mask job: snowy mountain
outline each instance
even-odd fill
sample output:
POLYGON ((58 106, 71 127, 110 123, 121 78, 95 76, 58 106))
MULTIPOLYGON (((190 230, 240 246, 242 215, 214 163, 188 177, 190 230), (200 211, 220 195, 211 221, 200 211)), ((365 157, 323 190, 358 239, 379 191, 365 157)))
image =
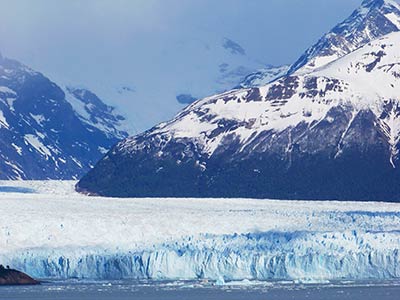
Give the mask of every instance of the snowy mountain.
POLYGON ((394 0, 364 0, 359 8, 353 12, 351 16, 341 23, 334 27, 331 31, 326 34, 314 45, 309 48, 291 67, 288 73, 291 74, 301 68, 307 71, 312 71, 345 55, 353 51, 375 39, 383 36, 389 33, 399 31, 400 29, 400 5, 394 0))
MULTIPOLYGON (((222 37, 208 31, 202 33, 198 36, 168 38, 163 46, 148 45, 146 50, 139 50, 135 48, 125 62, 113 67, 115 71, 109 74, 109 78, 93 82, 93 78, 87 79, 80 79, 85 86, 94 91, 102 99, 106 99, 114 106, 127 113, 126 117, 132 132, 139 133, 150 128, 160 122, 171 118, 188 104, 212 94, 220 93, 230 90, 235 87, 250 74, 264 68, 267 63, 256 57, 239 41, 222 37), (148 55, 137 55, 141 51, 145 51, 148 55)), ((82 84, 73 80, 63 78, 59 80, 73 86, 82 84)), ((92 73, 97 70, 96 65, 92 73)), ((145 44, 139 47, 144 48, 145 44)), ((92 77, 97 77, 96 73, 92 77)))
MULTIPOLYGON (((223 69, 229 66, 225 63, 220 65, 222 75, 216 82, 220 85, 216 91, 223 92, 233 89, 237 89, 263 86, 281 77, 287 73, 289 69, 289 65, 278 66, 266 65, 265 67, 261 68, 255 70, 241 66, 229 71, 226 71, 223 69)), ((177 101, 182 104, 190 104, 194 102, 198 99, 191 94, 180 94, 176 96, 177 101)))
POLYGON ((279 198, 300 199, 344 199, 400 201, 399 179, 400 99, 400 32, 394 32, 374 41, 331 63, 314 71, 308 71, 307 66, 292 74, 263 87, 236 90, 197 101, 178 114, 173 120, 163 123, 144 133, 127 139, 116 146, 78 183, 78 189, 85 192, 116 196, 187 196, 279 198))
POLYGON ((287 73, 290 67, 289 65, 277 66, 279 67, 269 65, 264 68, 258 70, 246 76, 239 84, 236 88, 243 88, 260 87, 266 85, 271 82, 281 77, 287 73))
POLYGON ((16 61, 0 56, 0 179, 65 179, 79 177, 99 160, 108 149, 127 134, 122 128, 124 117, 114 113, 113 108, 104 104, 95 94, 83 89, 61 88, 42 74, 31 69, 16 61))

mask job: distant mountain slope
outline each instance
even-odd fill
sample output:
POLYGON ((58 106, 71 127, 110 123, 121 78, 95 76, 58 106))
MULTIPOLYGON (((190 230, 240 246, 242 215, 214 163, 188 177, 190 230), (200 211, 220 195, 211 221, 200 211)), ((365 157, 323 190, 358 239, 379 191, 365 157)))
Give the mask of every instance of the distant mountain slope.
POLYGON ((246 76, 239 84, 236 88, 243 88, 260 87, 266 85, 271 82, 285 75, 288 71, 290 66, 286 65, 281 66, 268 66, 246 76))
POLYGON ((400 201, 400 173, 399 169, 400 129, 400 32, 395 32, 378 39, 322 68, 312 72, 300 72, 280 79, 263 87, 238 90, 206 98, 189 106, 169 122, 163 123, 144 133, 127 139, 116 146, 79 182, 78 189, 85 192, 115 196, 190 196, 318 199, 340 199, 400 201))
POLYGON ((301 68, 306 72, 314 70, 343 56, 365 45, 371 41, 392 32, 396 32, 400 30, 400 5, 394 0, 364 0, 359 8, 353 12, 351 16, 336 26, 329 32, 322 37, 317 43, 309 48, 291 67, 288 73, 291 74, 301 68))
POLYGON ((83 90, 69 89, 65 91, 42 74, 31 69, 16 61, 0 56, 0 179, 64 179, 77 178, 86 172, 110 147, 121 139, 127 136, 126 132, 120 129, 122 125, 123 117, 115 114, 112 108, 106 105, 91 92, 83 90))

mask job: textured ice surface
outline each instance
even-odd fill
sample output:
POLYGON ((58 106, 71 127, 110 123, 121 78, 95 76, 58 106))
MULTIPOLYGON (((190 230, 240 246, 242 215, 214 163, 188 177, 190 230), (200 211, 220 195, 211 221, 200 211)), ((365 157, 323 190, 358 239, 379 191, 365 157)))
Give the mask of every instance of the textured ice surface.
POLYGON ((43 182, 0 182, 0 186, 30 189, 36 193, 26 194, 0 191, 0 197, 3 211, 0 220, 0 261, 40 278, 115 278, 186 279, 205 278, 222 281, 249 279, 253 280, 278 279, 324 280, 339 279, 388 279, 400 277, 400 204, 376 203, 284 201, 237 199, 122 199, 88 197, 74 193, 72 188, 73 182, 43 182))

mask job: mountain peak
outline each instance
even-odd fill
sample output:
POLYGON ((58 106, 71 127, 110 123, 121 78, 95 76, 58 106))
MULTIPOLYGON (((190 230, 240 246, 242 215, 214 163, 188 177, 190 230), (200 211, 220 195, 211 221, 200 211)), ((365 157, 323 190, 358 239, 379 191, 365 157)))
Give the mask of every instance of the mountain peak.
POLYGON ((308 49, 291 67, 288 73, 289 75, 301 69, 304 72, 312 71, 321 67, 339 58, 344 56, 378 38, 393 32, 400 31, 400 6, 395 0, 365 0, 347 19, 340 23, 327 33, 315 44, 308 49))
MULTIPOLYGON (((366 18, 367 16, 376 14, 377 12, 381 15, 383 15, 387 18, 385 15, 389 14, 393 12, 398 15, 398 13, 400 10, 400 6, 398 2, 394 0, 364 0, 358 9, 355 10, 353 14, 349 19, 351 20, 353 16, 361 17, 360 21, 376 22, 376 18, 372 17, 373 18, 366 18)), ((398 24, 393 24, 396 25, 398 24)))
POLYGON ((394 0, 364 0, 361 5, 361 7, 371 8, 372 7, 376 8, 389 7, 395 7, 399 8, 399 4, 394 0))

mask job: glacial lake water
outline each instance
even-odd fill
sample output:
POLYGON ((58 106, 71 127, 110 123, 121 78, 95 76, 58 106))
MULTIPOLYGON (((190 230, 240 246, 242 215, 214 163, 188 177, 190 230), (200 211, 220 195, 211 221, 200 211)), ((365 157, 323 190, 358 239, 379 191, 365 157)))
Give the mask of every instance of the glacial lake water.
POLYGON ((276 282, 271 283, 261 282, 242 282, 230 283, 220 286, 207 283, 171 281, 167 282, 129 281, 59 281, 43 283, 39 286, 6 286, 0 287, 0 299, 37 300, 124 300, 128 299, 149 300, 256 300, 287 300, 291 299, 300 300, 328 300, 332 299, 349 300, 391 300, 400 299, 400 281, 384 282, 360 282, 312 283, 276 282))

